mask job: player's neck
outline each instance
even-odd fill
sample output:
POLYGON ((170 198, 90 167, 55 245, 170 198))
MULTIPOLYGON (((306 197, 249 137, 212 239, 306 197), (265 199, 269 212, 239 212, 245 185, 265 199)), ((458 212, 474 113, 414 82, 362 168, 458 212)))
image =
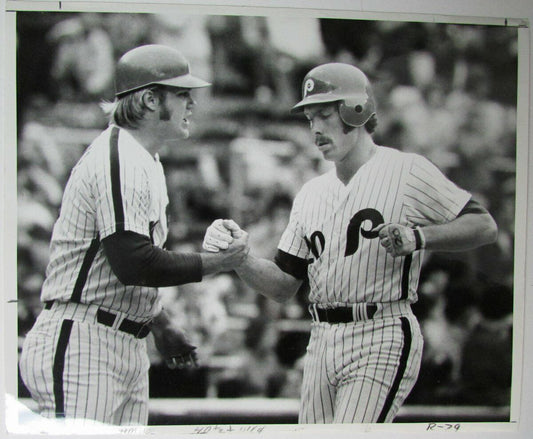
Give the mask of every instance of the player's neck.
POLYGON ((360 168, 373 157, 377 150, 377 146, 373 141, 372 137, 365 132, 361 132, 361 135, 354 144, 354 146, 350 153, 341 161, 335 163, 337 178, 345 185, 347 185, 360 168))
POLYGON ((147 130, 142 127, 137 129, 129 129, 128 131, 135 140, 152 155, 158 152, 161 146, 161 143, 158 138, 154 134, 153 130, 147 130))

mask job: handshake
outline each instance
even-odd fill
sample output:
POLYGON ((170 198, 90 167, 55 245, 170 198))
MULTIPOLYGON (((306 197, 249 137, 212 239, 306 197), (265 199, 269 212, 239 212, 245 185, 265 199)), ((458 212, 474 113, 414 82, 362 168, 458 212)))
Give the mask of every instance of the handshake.
POLYGON ((207 228, 202 245, 203 249, 210 252, 217 252, 228 249, 235 239, 241 238, 246 234, 232 219, 217 219, 207 228))
POLYGON ((217 219, 207 228, 202 245, 203 249, 211 253, 220 253, 219 265, 219 271, 232 270, 241 264, 246 258, 249 252, 248 239, 248 234, 237 225, 234 220, 226 219, 217 219))

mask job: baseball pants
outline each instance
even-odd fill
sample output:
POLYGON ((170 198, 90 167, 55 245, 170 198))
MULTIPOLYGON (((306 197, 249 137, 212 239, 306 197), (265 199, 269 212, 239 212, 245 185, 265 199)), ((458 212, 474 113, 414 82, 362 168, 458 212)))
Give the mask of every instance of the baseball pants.
POLYGON ((148 371, 150 364, 146 349, 146 339, 138 339, 133 336, 96 322, 94 307, 69 304, 50 310, 43 310, 25 339, 20 360, 20 370, 22 378, 33 398, 38 404, 40 414, 49 418, 66 418, 88 419, 115 425, 146 425, 148 418, 148 371))
POLYGON ((333 324, 321 322, 313 322, 305 362, 299 418, 299 423, 365 423, 392 422, 401 405, 412 389, 418 377, 422 355, 423 341, 418 322, 411 312, 401 316, 390 316, 355 322, 333 324))

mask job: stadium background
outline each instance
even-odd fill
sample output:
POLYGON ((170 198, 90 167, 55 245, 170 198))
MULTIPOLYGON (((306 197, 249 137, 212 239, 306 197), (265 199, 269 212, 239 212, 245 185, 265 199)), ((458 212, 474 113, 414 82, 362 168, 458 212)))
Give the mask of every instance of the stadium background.
MULTIPOLYGON (((500 228, 498 243, 478 250, 459 254, 433 254, 427 258, 419 290, 420 299, 414 308, 420 320, 426 343, 421 375, 398 421, 423 421, 436 416, 432 408, 447 407, 440 417, 461 415, 466 420, 508 420, 511 386, 513 259, 515 192, 517 29, 494 26, 330 19, 235 16, 18 12, 17 16, 18 254, 18 325, 19 346, 40 310, 39 294, 47 261, 49 240, 69 171, 91 140, 107 125, 98 103, 113 98, 113 68, 117 58, 130 48, 147 43, 165 43, 180 49, 190 61, 195 74, 212 82, 214 87, 199 91, 191 138, 176 145, 167 145, 161 154, 167 177, 170 202, 170 249, 198 249, 206 227, 217 217, 232 217, 250 231, 252 247, 265 257, 272 256, 288 217, 291 202, 302 183, 328 167, 315 151, 304 118, 291 115, 288 110, 298 100, 301 78, 315 64, 334 60, 353 62, 368 73, 374 85, 378 108, 377 143, 424 154, 489 208, 500 228)), ((199 347, 202 367, 194 371, 170 371, 163 365, 155 349, 151 348, 152 423, 200 423, 191 413, 180 417, 180 404, 193 405, 192 401, 220 401, 216 407, 230 407, 231 401, 259 401, 222 414, 218 408, 203 422, 257 420, 266 407, 276 407, 271 422, 294 422, 294 401, 298 398, 302 356, 307 341, 309 324, 304 289, 291 303, 280 306, 247 289, 234 275, 225 274, 209 277, 202 283, 162 290, 166 303, 199 347), (257 415, 242 411, 248 405, 257 415)), ((19 397, 29 396, 19 381, 19 397)))

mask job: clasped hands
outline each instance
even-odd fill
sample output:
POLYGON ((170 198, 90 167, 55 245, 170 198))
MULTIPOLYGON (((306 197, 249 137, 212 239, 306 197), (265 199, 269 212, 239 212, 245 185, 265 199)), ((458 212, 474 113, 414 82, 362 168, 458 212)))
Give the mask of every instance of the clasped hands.
MULTIPOLYGON (((412 253, 418 249, 414 230, 410 227, 399 224, 389 224, 382 224, 372 230, 372 232, 377 233, 381 244, 389 254, 394 257, 407 255, 412 253)), ((224 250, 230 249, 232 245, 236 245, 237 241, 245 239, 247 244, 247 233, 240 228, 233 220, 227 219, 217 219, 207 229, 204 238, 202 246, 204 250, 215 253, 224 250)))
POLYGON ((216 253, 223 251, 224 254, 227 254, 230 261, 235 267, 244 261, 249 251, 248 242, 248 234, 238 226, 236 222, 230 219, 217 219, 207 228, 202 245, 203 249, 209 252, 216 253))

